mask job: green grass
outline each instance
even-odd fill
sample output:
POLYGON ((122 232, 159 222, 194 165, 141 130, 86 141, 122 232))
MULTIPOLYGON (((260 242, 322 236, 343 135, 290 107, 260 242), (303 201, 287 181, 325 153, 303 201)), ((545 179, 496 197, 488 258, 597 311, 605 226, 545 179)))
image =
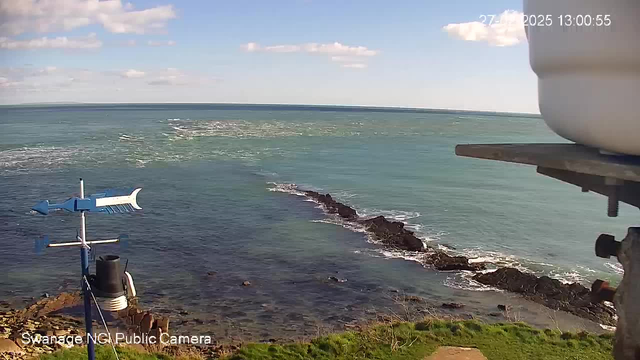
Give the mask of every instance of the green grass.
MULTIPOLYGON (((435 319, 416 323, 399 323, 379 325, 357 332, 348 332, 317 338, 308 343, 297 343, 284 345, 266 344, 250 344, 243 346, 233 354, 223 360, 257 360, 268 359, 279 360, 310 359, 353 360, 357 359, 412 360, 422 360, 439 346, 455 346, 474 347, 480 349, 489 360, 512 360, 529 359, 552 360, 603 360, 614 359, 611 355, 613 336, 609 334, 600 336, 584 333, 564 333, 554 330, 539 330, 522 323, 512 323, 487 325, 476 321, 448 321, 435 319)), ((161 355, 140 354, 128 349, 119 356, 123 360, 172 359, 161 355)), ((83 352, 75 349, 40 358, 45 360, 60 359, 81 359, 83 352)), ((97 359, 101 360, 112 359, 110 348, 101 347, 97 359)))
POLYGON ((507 360, 529 359, 552 360, 556 359, 597 360, 611 359, 612 339, 610 335, 599 336, 583 333, 577 334, 548 330, 539 330, 521 323, 517 323, 486 325, 476 321, 465 321, 455 322, 439 320, 429 320, 417 323, 398 323, 391 325, 380 325, 364 331, 355 333, 351 332, 320 338, 306 344, 279 345, 257 344, 247 345, 228 358, 229 360, 290 359, 411 359, 422 359, 433 352, 439 345, 474 347, 480 349, 489 360, 507 360))
MULTIPOLYGON (((128 347, 116 347, 119 359, 124 360, 174 360, 175 358, 168 355, 160 354, 143 353, 128 347)), ((87 353, 86 346, 82 347, 76 347, 66 350, 58 351, 54 353, 40 356, 40 360, 87 360, 87 353)), ((115 359, 112 348, 109 346, 102 346, 98 345, 96 348, 96 360, 111 360, 115 359)))

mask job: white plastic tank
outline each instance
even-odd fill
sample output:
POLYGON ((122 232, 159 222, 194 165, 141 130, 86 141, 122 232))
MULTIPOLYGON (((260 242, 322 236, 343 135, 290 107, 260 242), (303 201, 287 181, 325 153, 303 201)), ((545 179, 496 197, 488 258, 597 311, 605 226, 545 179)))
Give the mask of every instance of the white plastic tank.
POLYGON ((574 142, 594 147, 609 152, 633 155, 640 155, 640 0, 524 0, 525 26, 529 43, 530 64, 538 79, 539 105, 541 114, 549 127, 559 135, 574 142))

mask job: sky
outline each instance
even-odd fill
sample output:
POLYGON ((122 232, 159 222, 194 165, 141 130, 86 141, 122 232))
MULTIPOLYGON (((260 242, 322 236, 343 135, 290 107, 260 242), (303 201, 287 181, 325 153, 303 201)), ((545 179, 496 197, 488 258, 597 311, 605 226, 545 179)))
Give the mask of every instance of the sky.
POLYGON ((403 0, 395 1, 361 0, 134 0, 130 2, 85 0, 0 0, 0 104, 52 102, 130 103, 192 102, 205 103, 260 103, 389 106, 538 113, 537 80, 529 65, 527 41, 521 19, 522 1, 502 0, 403 0))

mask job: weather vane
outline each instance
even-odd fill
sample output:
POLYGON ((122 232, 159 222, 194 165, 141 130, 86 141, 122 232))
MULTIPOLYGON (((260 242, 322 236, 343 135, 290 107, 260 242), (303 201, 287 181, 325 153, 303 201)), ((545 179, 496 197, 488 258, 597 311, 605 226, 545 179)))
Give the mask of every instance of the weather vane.
MULTIPOLYGON (((86 227, 85 212, 98 212, 111 214, 126 213, 142 209, 137 203, 137 196, 141 188, 123 194, 122 191, 111 190, 91 195, 85 198, 84 181, 80 178, 80 196, 71 198, 61 203, 50 204, 48 200, 41 201, 31 209, 43 215, 48 215, 50 210, 63 210, 80 213, 81 222, 80 230, 77 234, 75 242, 52 243, 47 236, 40 240, 36 240, 35 247, 37 253, 42 252, 45 248, 79 246, 81 251, 82 287, 84 300, 85 322, 87 337, 88 360, 95 360, 95 345, 92 330, 91 299, 94 295, 90 283, 92 278, 89 272, 89 250, 91 245, 113 243, 121 243, 129 237, 125 234, 113 239, 95 240, 86 241, 86 227)), ((110 298, 106 303, 108 311, 116 311, 128 307, 126 297, 117 285, 115 290, 103 291, 98 286, 97 290, 98 296, 110 298)), ((118 269, 119 263, 115 263, 120 259, 115 256, 107 256, 106 259, 101 259, 101 269, 109 269, 105 271, 109 277, 116 271, 115 277, 120 277, 116 270, 110 270, 110 268, 118 269)), ((134 288, 130 275, 125 273, 130 281, 130 287, 134 288)), ((92 255, 95 255, 95 251, 91 251, 92 255)), ((134 297, 136 290, 132 290, 134 297)), ((97 304, 99 312, 101 307, 97 304)))

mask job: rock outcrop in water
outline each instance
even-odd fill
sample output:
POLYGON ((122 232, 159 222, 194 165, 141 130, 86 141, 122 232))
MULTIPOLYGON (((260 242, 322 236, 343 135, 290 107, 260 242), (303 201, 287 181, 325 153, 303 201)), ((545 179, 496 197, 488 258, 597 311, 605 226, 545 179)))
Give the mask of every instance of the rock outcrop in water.
POLYGON ((389 221, 383 216, 378 216, 370 219, 358 220, 358 223, 364 225, 367 230, 374 235, 376 239, 380 241, 385 245, 393 248, 410 251, 425 252, 425 247, 422 241, 414 235, 414 233, 404 228, 404 223, 397 221, 389 221))
MULTIPOLYGON (((313 191, 302 191, 306 196, 318 202, 325 208, 328 213, 336 214, 344 220, 363 225, 368 232, 385 246, 390 248, 407 251, 425 252, 427 249, 422 241, 411 231, 406 229, 404 223, 397 221, 390 221, 383 216, 379 216, 371 218, 365 219, 360 218, 355 209, 333 199, 330 194, 323 194, 313 191)), ((428 249, 435 252, 425 259, 426 264, 431 264, 437 269, 443 271, 461 270, 476 271, 484 269, 485 265, 481 263, 469 263, 469 259, 463 256, 450 256, 440 250, 430 248, 428 249)))
MULTIPOLYGON (((501 268, 494 272, 484 274, 480 273, 475 275, 473 279, 483 284, 520 294, 532 301, 539 303, 552 309, 566 311, 581 317, 607 325, 615 325, 615 310, 599 303, 592 302, 589 289, 577 283, 569 284, 564 284, 557 280, 544 276, 538 278, 534 275, 523 273, 513 268, 501 268)), ((323 194, 313 191, 302 191, 305 195, 321 204, 328 213, 336 214, 346 221, 363 225, 370 234, 384 246, 394 249, 419 252, 432 252, 424 258, 424 263, 431 265, 436 269, 442 271, 470 271, 474 272, 486 269, 485 263, 470 263, 468 258, 463 256, 452 256, 441 250, 426 247, 423 243, 412 231, 405 229, 403 222, 391 221, 382 216, 366 219, 360 218, 354 209, 333 199, 330 194, 323 194)))
POLYGON ((473 271, 477 271, 486 269, 485 263, 470 263, 468 258, 463 256, 451 256, 441 251, 437 251, 428 257, 427 262, 433 265, 437 270, 444 271, 460 270, 473 271))
POLYGON ((527 299, 542 304, 552 309, 565 311, 587 319, 607 325, 615 325, 615 310, 605 305, 592 301, 589 289, 577 283, 564 284, 547 276, 538 277, 532 274, 525 273, 513 268, 500 268, 494 272, 482 274, 476 274, 473 279, 483 284, 523 295, 527 299))
POLYGON ((342 218, 348 220, 356 220, 358 217, 357 212, 352 208, 348 206, 334 200, 330 194, 321 194, 317 192, 313 191, 303 191, 307 196, 315 200, 320 203, 326 208, 327 212, 334 214, 338 214, 342 218))

